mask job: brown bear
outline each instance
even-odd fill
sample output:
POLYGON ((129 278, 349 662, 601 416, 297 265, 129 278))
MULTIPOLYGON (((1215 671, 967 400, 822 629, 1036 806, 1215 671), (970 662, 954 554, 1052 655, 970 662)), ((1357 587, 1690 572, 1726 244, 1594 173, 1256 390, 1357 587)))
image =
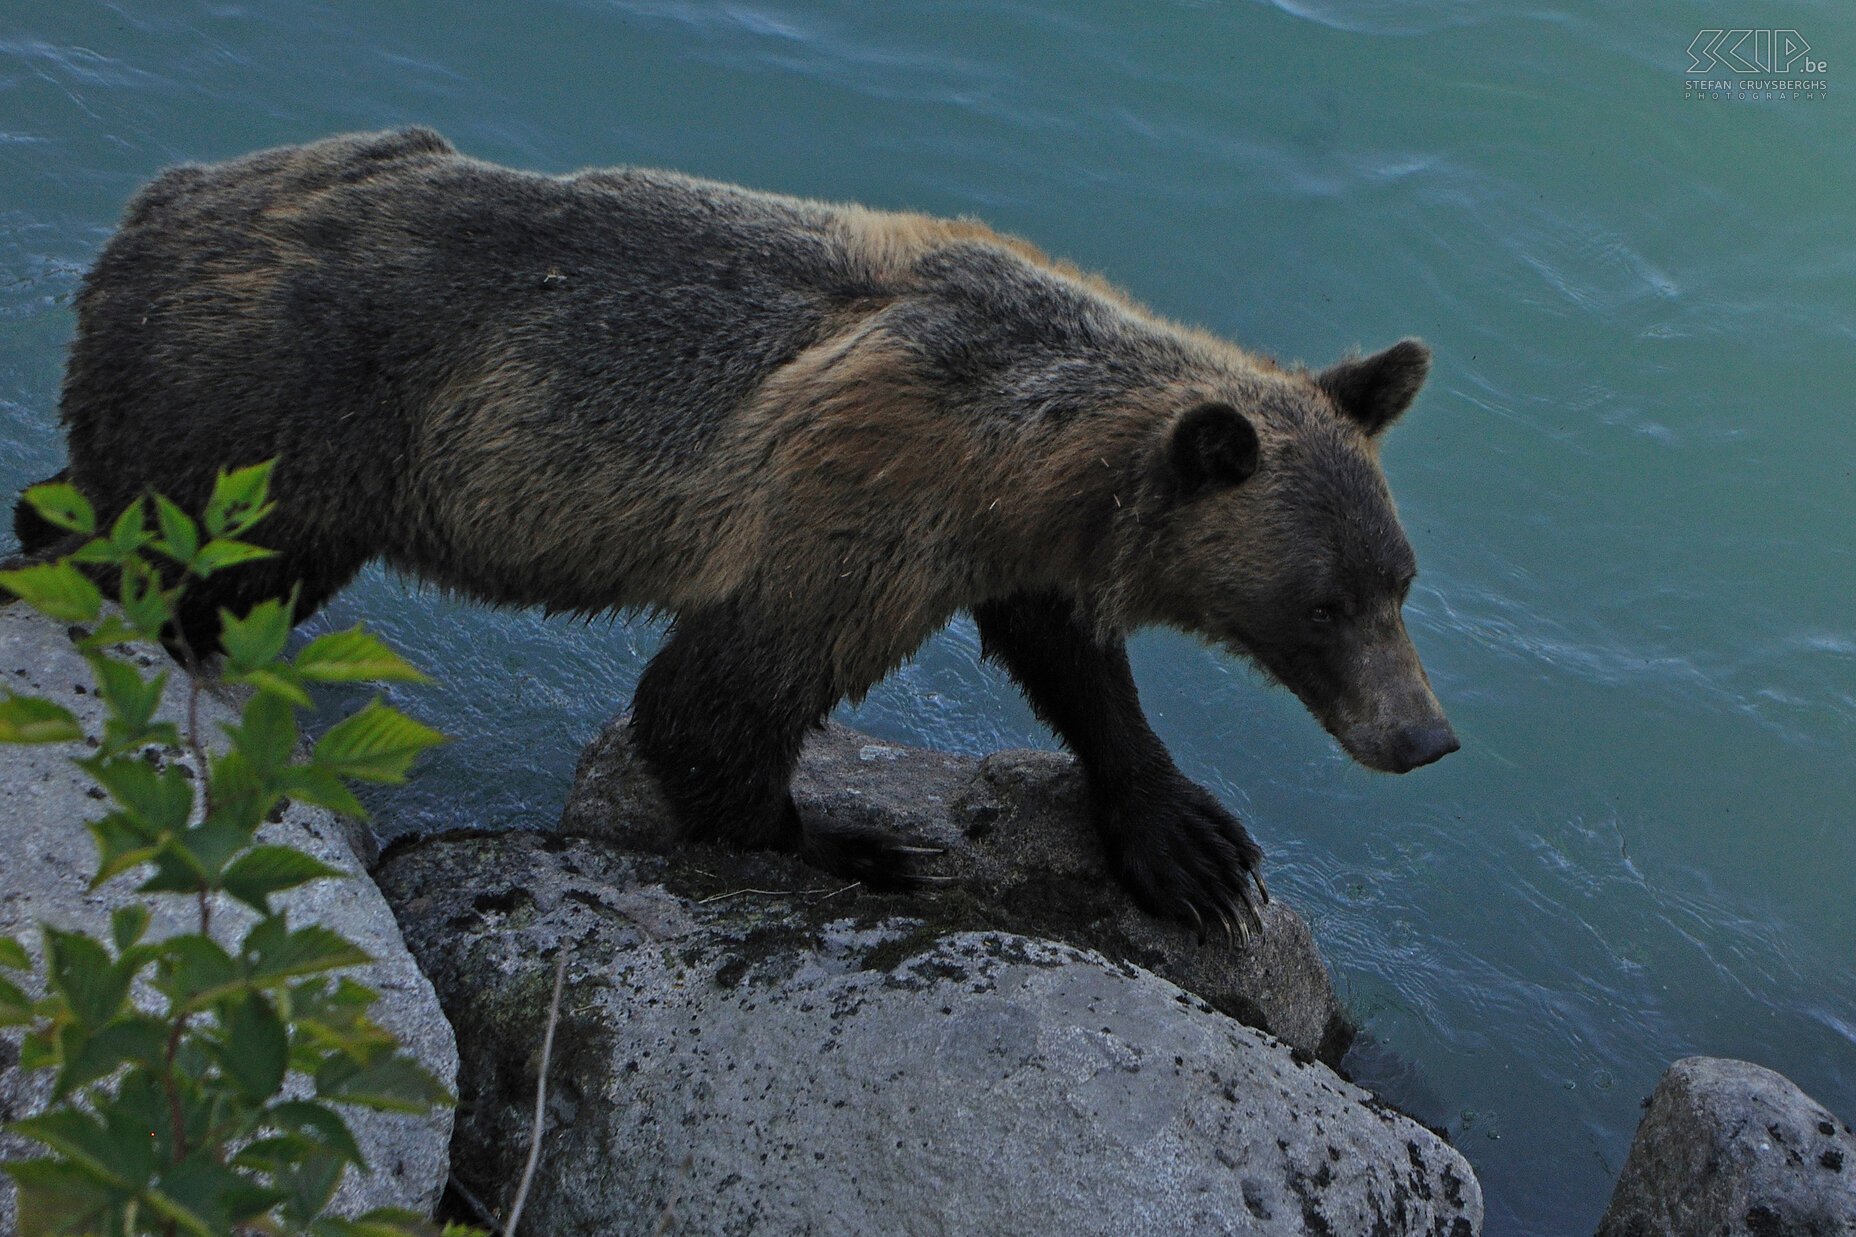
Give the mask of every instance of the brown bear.
MULTIPOLYGON (((1355 759, 1401 773, 1457 748, 1399 615, 1416 566, 1376 459, 1379 437, 1417 395, 1430 355, 1415 339, 1317 372, 1285 367, 1155 315, 1102 281, 979 224, 802 200, 646 169, 533 175, 462 157, 435 132, 351 135, 163 173, 138 194, 83 285, 62 400, 72 481, 106 516, 150 490, 197 508, 219 470, 274 457, 276 512, 261 530, 279 557, 219 575, 189 595, 179 625, 193 648, 213 647, 219 612, 297 588, 299 621, 373 559, 492 602, 588 612, 643 608, 674 614, 674 626, 637 686, 630 727, 690 838, 799 851, 855 878, 906 882, 915 860, 894 839, 808 828, 796 815, 788 783, 802 739, 840 700, 858 698, 961 610, 1086 771, 1099 836, 1128 890, 1147 909, 1204 925, 1253 919, 1258 846, 1214 797, 1181 774, 1143 716, 1123 645, 1127 632, 1154 623, 1191 631, 1256 663, 1295 692, 1355 759)), ((15 526, 28 553, 57 552, 55 533, 25 510, 15 526)))

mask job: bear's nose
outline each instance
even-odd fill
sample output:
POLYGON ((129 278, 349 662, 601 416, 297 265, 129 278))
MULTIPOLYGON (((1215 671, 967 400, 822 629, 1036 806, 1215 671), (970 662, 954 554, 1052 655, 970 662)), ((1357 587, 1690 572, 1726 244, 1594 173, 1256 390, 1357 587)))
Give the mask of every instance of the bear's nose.
POLYGON ((1459 749, 1460 745, 1448 721, 1441 717, 1404 728, 1398 734, 1393 743, 1392 758, 1392 772, 1403 773, 1430 764, 1459 749))

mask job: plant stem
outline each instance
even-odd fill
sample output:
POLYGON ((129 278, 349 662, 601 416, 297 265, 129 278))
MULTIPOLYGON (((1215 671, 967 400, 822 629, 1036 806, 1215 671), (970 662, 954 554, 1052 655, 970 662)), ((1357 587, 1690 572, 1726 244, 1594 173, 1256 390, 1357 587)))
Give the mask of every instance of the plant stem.
POLYGON ((205 750, 200 737, 199 704, 202 691, 198 660, 183 636, 177 632, 176 636, 185 656, 184 667, 189 676, 190 687, 188 707, 187 742, 194 759, 198 783, 202 789, 202 816, 210 814, 213 806, 213 790, 205 750))
POLYGON ((185 1125, 180 1101, 178 1085, 174 1075, 175 1061, 189 1016, 183 1012, 175 1021, 168 1041, 162 1078, 168 1101, 172 1145, 173 1149, 172 1160, 177 1163, 186 1157, 185 1125))
MULTIPOLYGON (((194 761, 197 782, 201 788, 201 812, 203 820, 212 810, 212 786, 209 767, 200 734, 199 705, 202 692, 198 660, 176 622, 176 638, 184 655, 183 667, 189 676, 189 690, 186 740, 194 761)), ((203 883, 198 891, 198 903, 201 935, 210 937, 211 915, 210 888, 203 883)))
POLYGON ((568 951, 563 944, 559 952, 548 1021, 545 1030, 537 1082, 533 1128, 528 1157, 518 1190, 503 1228, 504 1237, 515 1237, 522 1210, 539 1161, 543 1131, 547 1075, 560 1007, 568 951))

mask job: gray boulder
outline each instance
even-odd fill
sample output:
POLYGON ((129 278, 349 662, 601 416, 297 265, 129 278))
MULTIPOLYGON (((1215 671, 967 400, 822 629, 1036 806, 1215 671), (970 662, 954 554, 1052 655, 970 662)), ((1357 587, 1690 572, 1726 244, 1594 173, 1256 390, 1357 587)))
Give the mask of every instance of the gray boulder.
MULTIPOLYGON (((1133 905, 1108 871, 1087 819, 1082 774, 1069 756, 1053 752, 1007 751, 982 759, 882 742, 834 723, 808 739, 793 786, 801 814, 809 819, 874 826, 946 852, 928 863, 932 872, 952 878, 947 893, 914 896, 897 907, 922 918, 922 941, 959 931, 998 930, 1057 940, 1142 967, 1201 997, 1221 1011, 1331 1065, 1339 1064, 1354 1035, 1305 920, 1278 899, 1262 908, 1263 934, 1247 944, 1216 936, 1202 944, 1193 930, 1156 920, 1133 905)), ((615 721, 584 751, 564 813, 562 830, 646 853, 678 854, 668 807, 628 742, 625 724, 615 721)), ((807 872, 810 885, 829 878, 807 872)))
POLYGON ((926 899, 851 891, 780 855, 623 853, 608 842, 561 835, 485 834, 432 839, 392 848, 375 873, 459 1032, 463 1097, 453 1149, 456 1176, 492 1206, 505 1207, 527 1151, 539 1056, 557 957, 567 958, 541 1165, 523 1224, 531 1232, 914 1233, 1477 1233, 1483 1216, 1479 1189, 1466 1163, 1437 1137, 1312 1060, 1144 968, 1097 951, 1002 930, 950 929, 926 899))
MULTIPOLYGON (((70 763, 77 744, 29 747, 0 745, 0 781, 10 813, 7 828, 0 831, 0 933, 22 937, 37 958, 39 922, 107 937, 110 911, 135 898, 133 873, 116 879, 93 893, 86 890, 96 851, 84 823, 102 813, 91 781, 70 763)), ((356 976, 382 993, 374 1013, 446 1087, 456 1088, 456 1045, 432 989, 406 949, 391 912, 367 876, 348 824, 324 810, 294 805, 261 832, 262 841, 295 846, 352 875, 350 879, 314 882, 279 898, 295 923, 321 922, 343 933, 375 959, 356 976)), ((352 1110, 351 1125, 374 1173, 345 1179, 340 1200, 343 1209, 400 1206, 430 1212, 448 1177, 449 1111, 427 1119, 352 1110)), ((91 674, 63 626, 15 604, 0 607, 0 685, 54 699, 76 714, 89 733, 99 732, 104 709, 91 690, 91 674)), ((14 1120, 36 1111, 49 1091, 47 1075, 23 1075, 18 1068, 18 1032, 0 1040, 0 1120, 14 1120)), ((157 648, 132 651, 149 675, 172 670, 159 715, 185 724, 190 680, 157 648)), ((151 936, 198 930, 193 908, 185 899, 164 895, 152 898, 151 936)), ((238 713, 232 700, 209 687, 200 700, 203 729, 217 739, 238 713)), ((213 909, 214 932, 223 941, 234 939, 252 922, 250 910, 222 898, 213 909)), ((0 1232, 13 1232, 15 1199, 11 1179, 0 1175, 0 1232)), ((37 1146, 10 1135, 0 1135, 0 1156, 36 1155, 37 1146)), ((157 754, 159 759, 193 768, 191 755, 176 749, 157 754)))
POLYGON ((1779 1073, 1742 1061, 1691 1056, 1669 1067, 1650 1098, 1598 1233, 1604 1237, 1845 1237, 1856 1233, 1856 1134, 1779 1073))

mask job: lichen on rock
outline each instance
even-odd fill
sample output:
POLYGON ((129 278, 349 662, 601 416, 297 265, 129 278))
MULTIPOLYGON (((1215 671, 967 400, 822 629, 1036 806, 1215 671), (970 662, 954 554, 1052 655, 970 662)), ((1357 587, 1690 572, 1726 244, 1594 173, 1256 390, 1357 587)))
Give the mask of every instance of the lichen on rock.
POLYGON ((806 753, 797 787, 803 812, 855 813, 945 846, 954 891, 891 896, 846 886, 785 856, 675 847, 649 782, 611 732, 589 752, 561 834, 480 834, 429 839, 392 848, 376 875, 456 1024, 463 1063, 454 1168, 468 1186, 489 1197, 521 1171, 555 959, 567 958, 540 1178, 528 1206, 538 1231, 860 1232, 893 1230, 1059 1232, 1432 1233, 1466 1237, 1481 1228, 1481 1193, 1460 1154, 1313 1059, 1333 1010, 1326 972, 1293 911, 1277 906, 1252 954, 1147 921, 1105 876, 1066 811, 1076 792, 1067 763, 1044 753, 977 761, 925 752, 868 753, 875 741, 836 730, 806 753), (1298 1033, 1306 1051, 1229 1015, 1248 981, 1250 1012, 1298 1033), (1218 1001, 1155 971, 1199 976, 1218 1001))

